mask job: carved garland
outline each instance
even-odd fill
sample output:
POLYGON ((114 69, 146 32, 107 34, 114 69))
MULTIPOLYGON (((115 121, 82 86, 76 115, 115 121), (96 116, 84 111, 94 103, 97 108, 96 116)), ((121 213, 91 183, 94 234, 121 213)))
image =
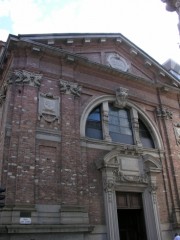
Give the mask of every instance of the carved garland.
POLYGON ((5 82, 0 89, 0 107, 2 105, 5 100, 6 96, 7 90, 8 85, 7 82, 5 82))
POLYGON ((60 80, 60 92, 67 94, 71 94, 75 96, 80 97, 82 89, 82 87, 76 83, 64 80, 60 80))
POLYGON ((33 72, 29 72, 25 70, 14 70, 14 72, 12 72, 8 80, 8 83, 11 84, 14 82, 18 84, 18 83, 29 84, 31 86, 33 86, 40 87, 41 83, 40 82, 42 78, 43 75, 42 74, 38 74, 33 72))
POLYGON ((173 113, 168 109, 164 107, 157 107, 156 110, 157 116, 163 118, 168 119, 172 119, 173 113))
POLYGON ((123 172, 118 169, 115 169, 117 170, 113 170, 115 171, 113 172, 116 178, 116 181, 119 182, 126 182, 139 183, 148 184, 149 180, 148 176, 147 174, 141 175, 127 175, 123 173, 123 172))

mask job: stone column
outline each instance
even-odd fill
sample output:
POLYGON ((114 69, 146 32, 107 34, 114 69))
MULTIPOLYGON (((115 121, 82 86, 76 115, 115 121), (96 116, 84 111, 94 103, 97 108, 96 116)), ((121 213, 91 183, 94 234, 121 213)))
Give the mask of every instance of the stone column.
POLYGON ((103 102, 102 107, 102 121, 103 135, 103 139, 107 141, 112 141, 112 140, 109 134, 109 109, 108 102, 103 102))
POLYGON ((153 203, 154 216, 156 228, 157 239, 159 240, 163 239, 161 237, 161 230, 160 228, 159 217, 157 203, 156 188, 157 190, 156 186, 151 186, 151 195, 153 203))
POLYGON ((114 186, 114 182, 112 169, 103 169, 102 172, 103 182, 104 194, 105 208, 106 218, 107 232, 108 240, 119 240, 119 235, 118 220, 117 213, 116 196, 114 186))
POLYGON ((156 177, 152 176, 154 177, 151 176, 150 186, 147 188, 143 194, 143 202, 145 217, 146 227, 148 238, 148 239, 153 240, 153 239, 160 240, 162 239, 160 225, 159 219, 157 202, 156 195, 156 188, 157 190, 156 183, 156 177))
POLYGON ((142 147, 142 145, 139 134, 139 126, 138 117, 138 113, 136 109, 132 108, 131 113, 132 125, 133 133, 134 137, 135 145, 139 145, 137 146, 142 147))

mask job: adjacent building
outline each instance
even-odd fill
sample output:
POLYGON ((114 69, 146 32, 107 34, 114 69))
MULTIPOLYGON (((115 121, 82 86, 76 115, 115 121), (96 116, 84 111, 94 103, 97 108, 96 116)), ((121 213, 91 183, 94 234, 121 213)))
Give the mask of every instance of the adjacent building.
POLYGON ((7 240, 47 240, 51 239, 82 240, 165 240, 172 239, 175 232, 180 231, 180 95, 180 85, 179 78, 171 72, 168 64, 161 65, 121 34, 50 34, 10 35, 6 43, 0 41, 0 185, 6 188, 5 207, 0 209, 0 239, 7 240))

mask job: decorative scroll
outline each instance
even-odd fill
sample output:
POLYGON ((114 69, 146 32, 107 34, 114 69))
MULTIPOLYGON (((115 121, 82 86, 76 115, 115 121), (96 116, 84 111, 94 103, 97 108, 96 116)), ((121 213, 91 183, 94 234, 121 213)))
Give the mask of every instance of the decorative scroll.
POLYGON ((62 92, 66 94, 73 94, 75 96, 80 97, 82 89, 83 88, 76 83, 64 80, 60 80, 60 92, 62 92))
POLYGON ((7 86, 8 86, 7 82, 5 82, 0 89, 0 107, 2 105, 5 100, 7 91, 7 86))
POLYGON ((119 182, 124 182, 139 183, 148 184, 149 180, 147 175, 146 174, 142 175, 126 175, 121 171, 118 169, 117 168, 114 172, 114 173, 116 177, 116 181, 119 182))
POLYGON ((128 93, 128 89, 122 87, 118 87, 120 88, 116 89, 116 97, 115 106, 120 108, 124 108, 127 102, 128 93))
POLYGON ((59 117, 60 101, 59 97, 55 97, 50 93, 45 94, 41 93, 39 95, 39 121, 42 116, 44 120, 51 123, 57 119, 59 123, 59 117))
POLYGON ((180 123, 178 123, 174 125, 174 130, 176 138, 177 145, 180 145, 180 123))
POLYGON ((164 107, 157 107, 156 110, 157 116, 163 118, 168 119, 172 119, 173 113, 166 108, 164 107))
POLYGON ((41 84, 40 82, 42 78, 42 74, 38 74, 31 72, 29 72, 25 70, 14 70, 10 76, 9 80, 8 81, 9 84, 12 84, 13 82, 18 83, 29 84, 31 86, 35 86, 39 87, 41 84))

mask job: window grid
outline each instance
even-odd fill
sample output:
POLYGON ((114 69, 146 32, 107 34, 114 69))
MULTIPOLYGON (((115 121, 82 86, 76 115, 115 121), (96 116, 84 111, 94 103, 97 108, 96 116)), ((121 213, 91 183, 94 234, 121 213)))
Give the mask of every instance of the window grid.
POLYGON ((133 144, 133 139, 132 132, 131 121, 129 111, 128 109, 122 109, 114 108, 113 106, 109 105, 109 129, 110 135, 113 141, 115 141, 124 143, 133 144))
POLYGON ((98 107, 92 110, 88 117, 86 124, 86 136, 91 138, 100 139, 102 140, 103 138, 102 133, 102 129, 101 112, 101 108, 99 105, 98 107))
MULTIPOLYGON (((120 109, 115 107, 111 104, 109 104, 109 120, 108 124, 109 128, 109 134, 113 142, 118 142, 128 144, 134 144, 133 134, 131 122, 130 111, 129 109, 120 109)), ((99 106, 92 110, 89 115, 87 119, 86 126, 86 136, 92 138, 102 140, 103 138, 103 134, 101 110, 102 105, 99 105, 99 106)), ((150 148, 155 148, 155 146, 150 132, 146 126, 140 118, 139 121, 139 134, 143 147, 150 148)))

